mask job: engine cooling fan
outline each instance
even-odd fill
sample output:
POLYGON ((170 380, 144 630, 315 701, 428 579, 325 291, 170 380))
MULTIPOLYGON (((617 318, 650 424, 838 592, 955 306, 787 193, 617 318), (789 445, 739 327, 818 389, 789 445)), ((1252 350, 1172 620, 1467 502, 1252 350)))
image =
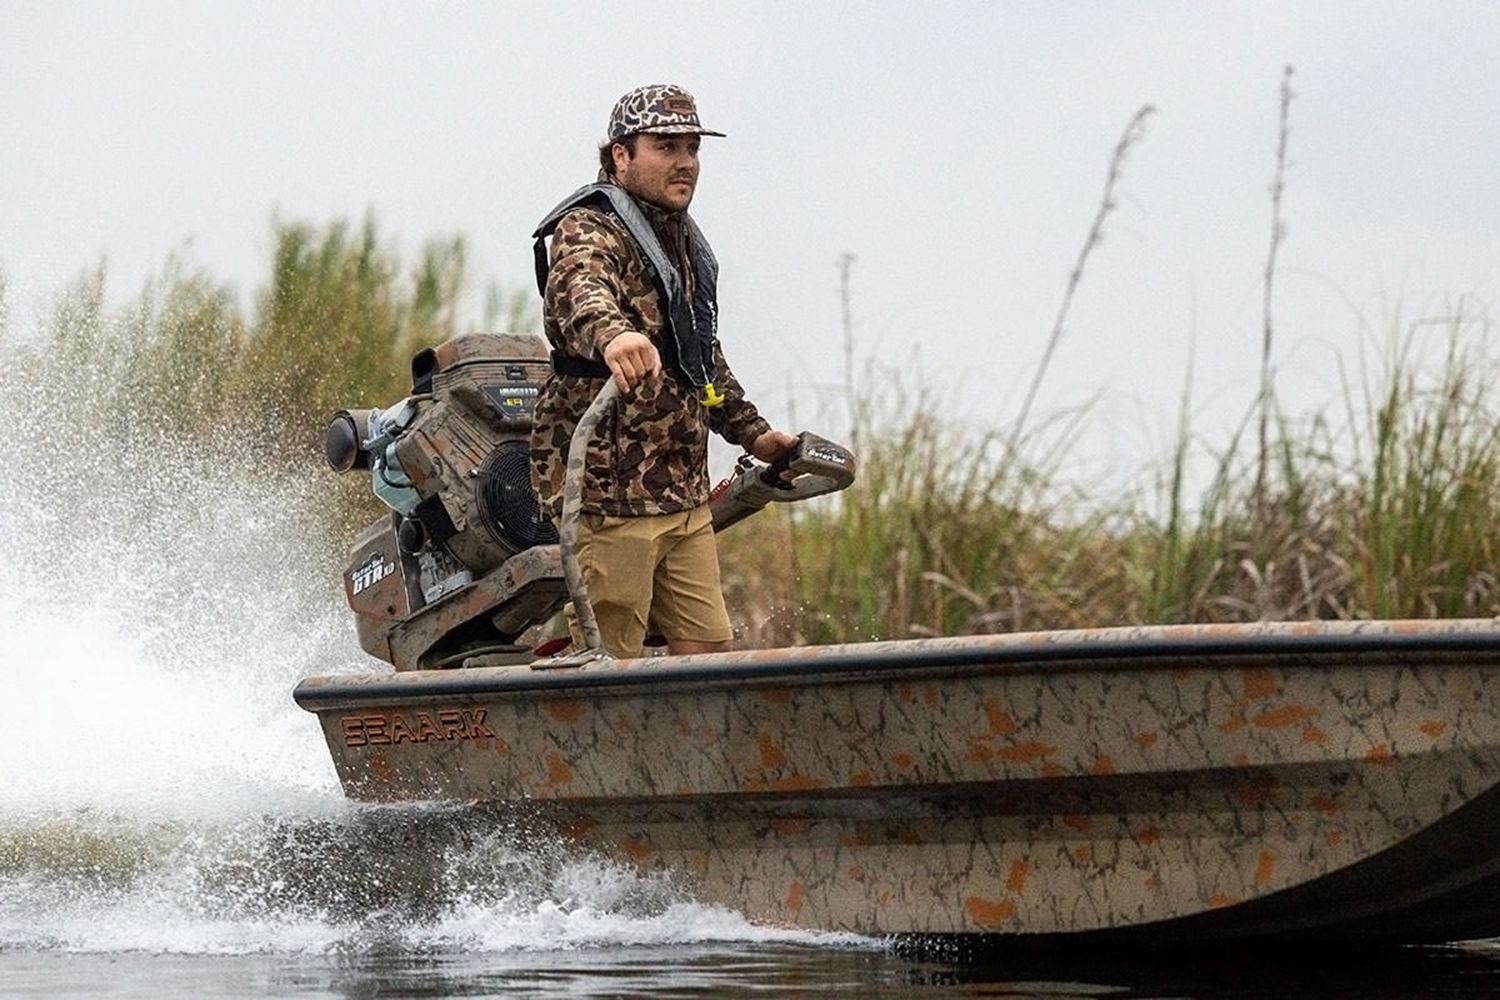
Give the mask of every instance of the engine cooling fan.
POLYGON ((483 525, 497 543, 509 551, 519 551, 538 545, 556 544, 560 539, 556 527, 541 516, 539 505, 530 483, 529 446, 525 440, 504 441, 494 447, 477 471, 478 481, 477 496, 483 525))

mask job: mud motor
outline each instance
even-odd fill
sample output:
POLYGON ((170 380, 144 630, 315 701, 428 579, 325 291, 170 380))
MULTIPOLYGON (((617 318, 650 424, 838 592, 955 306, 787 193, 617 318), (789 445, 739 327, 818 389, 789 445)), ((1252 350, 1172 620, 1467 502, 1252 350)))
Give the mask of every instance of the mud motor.
MULTIPOLYGON (((400 670, 525 663, 535 656, 520 640, 527 630, 552 618, 569 599, 556 526, 542 516, 529 479, 529 439, 536 399, 551 369, 546 343, 532 334, 484 334, 458 337, 418 353, 412 360, 412 395, 385 409, 347 409, 334 414, 324 434, 325 457, 335 472, 364 471, 390 512, 367 527, 354 542, 343 582, 363 649, 400 670)), ((790 455, 769 467, 742 455, 733 475, 716 489, 711 505, 716 529, 726 528, 774 501, 798 500, 842 489, 854 481, 855 459, 845 448, 805 432, 790 455)))

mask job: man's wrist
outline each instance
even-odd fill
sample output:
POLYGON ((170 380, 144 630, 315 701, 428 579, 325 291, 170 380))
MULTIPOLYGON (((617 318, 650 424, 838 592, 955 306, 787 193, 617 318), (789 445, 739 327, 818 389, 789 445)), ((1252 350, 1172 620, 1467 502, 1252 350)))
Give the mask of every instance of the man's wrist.
POLYGON ((760 437, 773 430, 768 421, 761 417, 757 417, 742 436, 741 445, 745 451, 752 451, 755 443, 760 437))

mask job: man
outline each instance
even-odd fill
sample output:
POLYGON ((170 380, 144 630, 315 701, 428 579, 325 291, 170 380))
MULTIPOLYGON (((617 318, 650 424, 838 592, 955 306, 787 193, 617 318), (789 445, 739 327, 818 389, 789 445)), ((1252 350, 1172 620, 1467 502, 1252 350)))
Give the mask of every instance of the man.
POLYGON ((622 394, 587 446, 579 531, 578 558, 606 652, 621 659, 640 655, 648 626, 665 637, 671 654, 728 650, 732 634, 721 587, 709 501, 708 435, 711 430, 768 463, 788 453, 796 438, 773 429, 744 394, 726 362, 716 334, 717 260, 687 210, 697 187, 701 136, 723 136, 701 126, 693 96, 675 85, 649 85, 624 94, 611 112, 597 183, 578 190, 549 215, 534 233, 545 330, 552 347, 553 368, 537 403, 531 444, 532 478, 544 513, 560 518, 567 453, 574 428, 607 379, 614 378, 622 394))

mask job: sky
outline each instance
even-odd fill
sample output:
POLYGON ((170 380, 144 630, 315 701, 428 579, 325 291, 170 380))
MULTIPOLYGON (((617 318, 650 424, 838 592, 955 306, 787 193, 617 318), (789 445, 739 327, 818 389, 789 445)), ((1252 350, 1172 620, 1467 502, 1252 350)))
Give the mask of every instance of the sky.
POLYGON ((490 278, 519 290, 530 284, 530 231, 562 196, 590 179, 613 101, 639 83, 676 82, 696 95, 704 123, 728 136, 704 141, 702 177, 692 210, 721 259, 721 336, 737 376, 776 425, 837 436, 847 383, 839 262, 846 253, 855 380, 873 397, 929 399, 939 415, 981 428, 1009 426, 1041 371, 1033 419, 1083 408, 1078 459, 1108 474, 1155 467, 1172 445, 1185 392, 1194 434, 1222 446, 1258 395, 1283 72, 1295 68, 1271 314, 1277 395, 1291 412, 1325 410, 1409 332, 1429 340, 1454 326, 1482 339, 1500 304, 1500 4, 1487 1, 1224 0, 968 2, 477 3, 0 0, 0 257, 12 327, 28 325, 80 270, 105 262, 113 301, 134 298, 173 254, 235 288, 247 307, 269 276, 274 219, 319 225, 371 215, 407 263, 428 239, 462 235, 469 244, 474 316, 490 278), (1123 163, 1100 243, 1091 249, 1050 361, 1042 360, 1126 124, 1146 105, 1154 109, 1123 163))

